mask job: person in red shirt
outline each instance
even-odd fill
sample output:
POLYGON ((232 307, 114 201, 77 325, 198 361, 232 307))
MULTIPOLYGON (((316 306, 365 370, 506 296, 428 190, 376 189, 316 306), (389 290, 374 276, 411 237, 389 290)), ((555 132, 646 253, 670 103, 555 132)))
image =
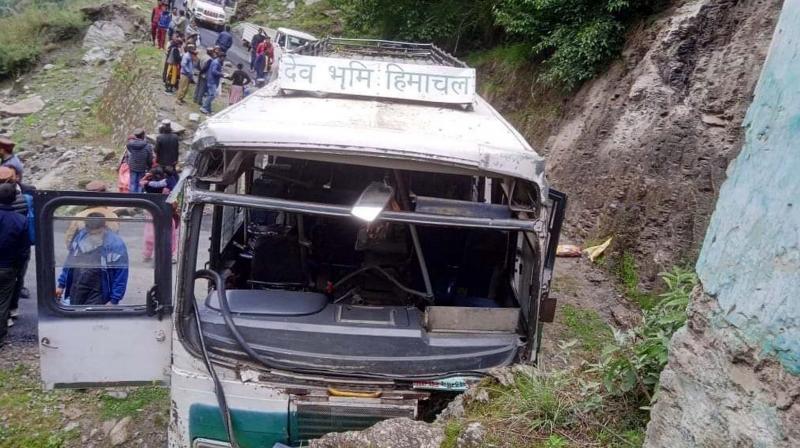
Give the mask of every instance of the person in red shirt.
POLYGON ((162 3, 162 0, 158 0, 156 6, 152 8, 151 17, 151 39, 154 45, 157 45, 157 37, 158 25, 161 14, 165 7, 162 3))
POLYGON ((265 68, 267 76, 268 75, 274 60, 274 49, 269 36, 266 36, 264 40, 259 44, 256 50, 256 73, 258 79, 264 79, 268 81, 265 77, 265 68))

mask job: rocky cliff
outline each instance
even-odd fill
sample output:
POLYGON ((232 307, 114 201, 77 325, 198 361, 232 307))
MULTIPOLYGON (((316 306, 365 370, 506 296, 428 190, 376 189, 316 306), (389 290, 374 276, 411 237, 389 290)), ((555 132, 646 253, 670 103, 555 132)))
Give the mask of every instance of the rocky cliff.
POLYGON ((555 187, 570 194, 566 239, 597 239, 612 235, 616 237, 616 250, 634 253, 644 281, 653 281, 658 271, 677 263, 695 259, 728 164, 735 157, 742 143, 741 125, 769 45, 781 5, 781 0, 676 0, 669 8, 632 31, 622 57, 605 73, 560 104, 560 119, 542 124, 541 111, 531 111, 520 117, 519 110, 543 92, 534 91, 529 98, 516 88, 500 99, 485 87, 484 91, 547 157, 550 180, 555 187))

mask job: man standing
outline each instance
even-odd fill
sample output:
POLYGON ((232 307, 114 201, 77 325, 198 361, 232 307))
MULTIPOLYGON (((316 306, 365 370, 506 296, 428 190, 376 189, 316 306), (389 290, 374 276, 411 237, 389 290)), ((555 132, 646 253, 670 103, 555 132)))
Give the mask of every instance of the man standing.
POLYGON ((220 52, 210 65, 206 77, 207 75, 206 89, 207 89, 205 98, 201 112, 205 114, 211 114, 213 101, 217 95, 223 73, 223 67, 226 54, 225 52, 220 52))
POLYGON ((159 26, 159 22, 162 12, 164 8, 161 0, 158 0, 156 6, 152 9, 151 14, 151 37, 153 45, 157 45, 157 34, 159 26))
POLYGON ((8 183, 0 184, 0 229, 3 229, 0 233, 0 344, 7 334, 9 315, 9 309, 14 294, 17 287, 18 273, 24 261, 24 251, 29 249, 30 243, 28 235, 28 225, 26 217, 14 211, 12 206, 17 194, 16 186, 8 183))
POLYGON ((252 37, 250 44, 250 70, 254 72, 256 65, 257 49, 261 42, 265 41, 266 34, 263 28, 259 28, 258 32, 252 37))
MULTIPOLYGON (((28 225, 28 233, 31 244, 34 242, 34 218, 32 206, 32 197, 30 194, 33 187, 26 186, 24 190, 22 185, 18 184, 16 172, 11 167, 0 167, 0 184, 9 184, 15 186, 16 196, 11 206, 13 210, 26 218, 28 225)), ((29 263, 31 253, 30 246, 21 252, 22 262, 17 271, 17 282, 11 300, 9 307, 9 312, 8 327, 14 326, 14 321, 18 315, 18 306, 20 298, 29 298, 29 292, 24 285, 24 281, 29 263)))
POLYGON ((182 36, 186 36, 186 33, 188 25, 188 20, 186 17, 186 13, 183 9, 174 20, 174 30, 182 36))
POLYGON ((180 65, 180 73, 178 89, 176 97, 176 101, 180 104, 185 104, 184 99, 188 91, 190 83, 193 82, 193 75, 194 65, 197 60, 197 51, 195 45, 186 45, 186 51, 182 57, 180 65))
POLYGON ((206 51, 206 56, 203 60, 199 62, 198 79, 195 86, 194 99, 195 103, 202 106, 207 86, 207 74, 211 64, 215 56, 215 48, 208 48, 206 51))
POLYGON ((257 79, 263 79, 267 82, 269 79, 269 75, 274 59, 274 49, 269 36, 266 36, 257 49, 256 70, 256 75, 257 79))
POLYGON ((230 31, 230 25, 226 25, 223 31, 219 33, 215 45, 220 47, 221 51, 226 53, 232 47, 233 43, 233 37, 230 31))
POLYGON ((67 257, 58 280, 55 296, 65 304, 72 305, 102 305, 111 304, 116 305, 124 298, 129 274, 127 248, 121 238, 106 227, 105 218, 99 214, 90 214, 87 218, 84 228, 77 233, 70 244, 67 257))
POLYGON ((163 6, 158 20, 157 38, 158 44, 158 49, 164 49, 166 40, 167 33, 170 26, 171 20, 171 14, 169 9, 163 6))
POLYGON ((159 134, 156 139, 155 149, 156 161, 158 166, 162 167, 164 172, 168 178, 175 180, 176 176, 176 167, 179 157, 179 140, 177 135, 172 132, 170 120, 164 120, 159 130, 159 134))
POLYGON ((15 143, 11 140, 5 137, 0 137, 0 166, 12 168, 16 173, 18 183, 22 183, 24 168, 23 164, 19 158, 14 153, 15 143))
POLYGON ((134 138, 129 141, 126 147, 128 154, 128 162, 130 173, 129 188, 129 192, 133 193, 137 193, 141 192, 140 181, 153 165, 153 152, 152 147, 146 140, 146 135, 144 129, 138 129, 134 131, 134 138))
POLYGON ((165 86, 165 92, 170 94, 174 93, 178 86, 180 71, 180 65, 182 60, 182 56, 180 50, 183 42, 180 38, 176 37, 171 40, 167 51, 163 73, 163 78, 165 86))

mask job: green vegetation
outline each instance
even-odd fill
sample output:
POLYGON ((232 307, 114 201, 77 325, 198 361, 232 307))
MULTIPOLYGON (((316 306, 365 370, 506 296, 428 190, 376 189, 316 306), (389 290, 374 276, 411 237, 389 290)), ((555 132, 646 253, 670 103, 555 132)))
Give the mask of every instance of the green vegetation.
POLYGON ((649 416, 648 408, 654 400, 659 376, 666 363, 670 337, 687 321, 686 309, 691 291, 698 281, 694 273, 676 267, 669 272, 661 273, 666 289, 652 309, 644 311, 644 319, 640 325, 625 333, 613 332, 595 312, 565 305, 561 310, 561 321, 569 330, 570 334, 589 355, 582 358, 591 360, 576 368, 548 372, 543 369, 516 368, 511 379, 501 384, 486 382, 480 386, 488 395, 489 400, 467 399, 465 420, 447 422, 444 447, 451 447, 468 421, 479 421, 487 430, 487 441, 500 446, 553 448, 591 446, 614 447, 636 447, 642 445, 649 416))
POLYGON ((31 5, 15 15, 0 18, 0 27, 3 31, 0 35, 0 79, 14 76, 35 64, 42 53, 50 46, 61 45, 65 41, 75 38, 87 25, 82 15, 77 9, 60 5, 44 3, 40 5, 31 5))
POLYGON ((158 409, 168 409, 169 393, 169 389, 154 385, 136 389, 123 399, 114 398, 108 395, 102 395, 101 400, 100 414, 104 419, 113 418, 119 418, 127 416, 133 416, 147 408, 149 408, 154 405, 158 409))
POLYGON ((606 344, 613 340, 613 333, 611 329, 600 317, 594 310, 578 308, 567 304, 561 307, 558 311, 562 314, 564 323, 570 331, 570 335, 577 340, 582 350, 587 353, 597 353, 606 344))
POLYGON ((684 325, 687 319, 686 310, 691 292, 696 285, 698 280, 694 273, 681 268, 674 268, 669 272, 660 274, 667 287, 667 291, 659 296, 659 301, 649 310, 644 310, 644 320, 642 324, 626 333, 618 336, 618 343, 606 347, 602 353, 600 362, 593 369, 601 374, 604 387, 608 392, 620 396, 627 396, 647 406, 654 400, 660 374, 667 362, 668 356, 668 344, 674 332, 684 325))
POLYGON ((534 75, 537 82, 570 90, 599 73, 621 51, 627 31, 634 22, 658 9, 666 2, 662 0, 363 0, 331 0, 332 4, 342 11, 346 34, 436 43, 454 52, 495 47, 500 42, 515 49, 516 54, 539 67, 534 75))
POLYGON ((456 448, 457 446, 458 438, 463 428, 461 422, 455 420, 451 420, 446 423, 445 428, 445 438, 439 448, 456 448))
POLYGON ((24 364, 19 364, 15 368, 7 370, 0 370, 0 407, 2 411, 3 421, 0 425, 0 448, 15 448, 19 447, 34 448, 59 448, 63 446, 69 441, 77 437, 77 431, 61 431, 60 416, 55 407, 72 393, 64 391, 43 392, 40 385, 32 378, 37 375, 24 364))
POLYGON ((618 278, 623 286, 626 297, 633 301, 643 310, 649 310, 653 308, 658 301, 658 296, 648 292, 642 291, 639 287, 640 280, 635 259, 632 254, 625 252, 619 259, 617 263, 616 273, 618 278))

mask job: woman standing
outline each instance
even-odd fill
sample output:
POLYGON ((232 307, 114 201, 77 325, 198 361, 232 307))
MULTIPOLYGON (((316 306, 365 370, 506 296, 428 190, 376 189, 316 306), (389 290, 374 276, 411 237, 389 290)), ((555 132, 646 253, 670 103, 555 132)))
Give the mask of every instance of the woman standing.
POLYGON ((243 70, 243 64, 237 64, 237 70, 231 75, 232 83, 229 96, 229 105, 231 105, 241 101, 244 96, 244 87, 252 82, 252 80, 248 74, 243 70))
POLYGON ((177 88, 180 75, 180 66, 182 57, 181 48, 183 43, 180 38, 174 38, 171 42, 167 52, 163 74, 163 78, 166 93, 174 93, 177 88))

